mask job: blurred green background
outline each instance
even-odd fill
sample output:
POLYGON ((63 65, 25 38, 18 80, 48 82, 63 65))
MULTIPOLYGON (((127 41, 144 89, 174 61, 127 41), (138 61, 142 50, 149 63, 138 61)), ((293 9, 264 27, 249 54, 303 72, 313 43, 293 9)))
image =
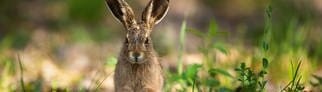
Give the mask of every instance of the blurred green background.
MULTIPOLYGON (((173 92, 186 91, 196 91, 207 92, 212 90, 222 92, 230 92, 236 90, 242 85, 238 80, 239 73, 234 69, 243 62, 255 72, 261 71, 262 58, 267 58, 269 62, 267 75, 264 79, 268 81, 265 87, 265 91, 270 92, 275 92, 283 89, 292 78, 294 74, 294 66, 302 61, 298 74, 302 77, 300 83, 305 87, 304 90, 311 90, 314 92, 321 92, 322 70, 322 0, 170 0, 170 9, 168 15, 154 29, 152 35, 154 46, 160 57, 160 61, 164 67, 164 70, 167 77, 165 91, 173 92), (195 89, 190 83, 190 80, 176 76, 176 74, 180 75, 181 63, 182 62, 183 71, 192 71, 192 75, 195 75, 197 79, 193 78, 192 84, 198 84, 195 89), (226 70, 216 75, 206 75, 212 68, 226 70), (272 9, 270 22, 265 10, 270 3, 272 9), (268 46, 266 51, 262 50, 263 42, 268 46), (185 27, 181 27, 183 23, 187 23, 185 27), (265 34, 266 28, 270 30, 265 34), (201 68, 197 68, 199 64, 201 68), (224 74, 232 76, 228 77, 224 74)), ((96 90, 109 92, 113 90, 113 72, 125 33, 123 26, 117 21, 114 18, 107 8, 104 0, 0 0, 0 91, 6 92, 27 90, 36 92, 47 91, 91 91, 96 90), (18 56, 23 67, 20 69, 18 56), (23 88, 22 86, 21 77, 23 78, 23 88)), ((149 0, 126 0, 135 11, 137 19, 139 19, 144 8, 149 0)), ((183 73, 183 76, 190 75, 183 73)))

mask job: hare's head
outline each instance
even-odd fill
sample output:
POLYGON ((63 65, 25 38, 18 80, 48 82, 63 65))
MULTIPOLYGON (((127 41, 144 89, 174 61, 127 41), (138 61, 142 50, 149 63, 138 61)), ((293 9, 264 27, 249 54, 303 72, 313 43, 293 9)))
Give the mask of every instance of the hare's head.
POLYGON ((126 29, 126 37, 124 43, 125 57, 132 63, 140 64, 145 62, 150 56, 153 50, 150 34, 154 25, 158 24, 163 18, 166 14, 168 10, 169 0, 152 0, 150 1, 145 9, 142 14, 142 19, 138 22, 136 21, 134 13, 130 6, 123 0, 106 0, 107 3, 111 11, 116 18, 118 20, 123 24, 126 29))

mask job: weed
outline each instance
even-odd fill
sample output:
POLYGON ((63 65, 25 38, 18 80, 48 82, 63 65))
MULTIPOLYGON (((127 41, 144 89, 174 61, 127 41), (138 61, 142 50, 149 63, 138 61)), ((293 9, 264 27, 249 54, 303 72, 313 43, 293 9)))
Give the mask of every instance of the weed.
POLYGON ((246 67, 246 65, 245 63, 241 63, 240 66, 235 69, 235 70, 239 76, 237 77, 239 82, 241 82, 241 86, 237 89, 237 91, 242 92, 263 92, 267 83, 267 80, 265 79, 265 75, 267 75, 267 70, 269 63, 268 58, 267 60, 266 53, 268 52, 269 48, 269 39, 272 27, 271 21, 272 15, 272 9, 271 5, 268 5, 267 9, 266 7, 265 22, 264 38, 262 42, 262 47, 263 53, 262 51, 263 56, 262 61, 262 67, 260 71, 260 72, 257 73, 252 70, 251 69, 250 67, 246 67))
POLYGON ((241 86, 236 90, 239 92, 263 92, 265 88, 265 86, 267 82, 267 80, 265 80, 265 75, 267 74, 267 70, 266 72, 265 67, 267 68, 264 62, 263 65, 264 70, 262 70, 258 73, 256 73, 252 70, 251 69, 250 67, 246 67, 246 65, 245 63, 241 63, 239 67, 235 69, 237 72, 239 76, 237 77, 238 81, 242 82, 241 83, 241 86))

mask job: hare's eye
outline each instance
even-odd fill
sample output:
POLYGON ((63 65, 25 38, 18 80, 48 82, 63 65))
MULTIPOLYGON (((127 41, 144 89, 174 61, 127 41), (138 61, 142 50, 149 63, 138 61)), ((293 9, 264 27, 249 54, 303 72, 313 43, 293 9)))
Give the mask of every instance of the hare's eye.
POLYGON ((127 46, 129 42, 127 38, 125 39, 125 43, 127 46))
POLYGON ((146 38, 144 43, 146 44, 146 45, 150 43, 148 38, 146 38))

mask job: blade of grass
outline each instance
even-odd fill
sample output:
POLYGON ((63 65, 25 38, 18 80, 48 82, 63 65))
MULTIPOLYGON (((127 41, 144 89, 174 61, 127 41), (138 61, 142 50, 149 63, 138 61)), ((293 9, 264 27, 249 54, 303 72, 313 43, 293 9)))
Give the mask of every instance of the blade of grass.
POLYGON ((180 33, 180 37, 179 40, 180 38, 179 50, 178 63, 177 68, 178 66, 178 73, 179 75, 182 74, 183 68, 183 61, 182 57, 183 59, 183 54, 185 41, 185 37, 186 25, 186 21, 184 20, 181 27, 180 33))
POLYGON ((302 62, 301 60, 297 66, 294 76, 292 81, 292 85, 291 88, 293 88, 295 80, 296 80, 300 66, 302 62))
POLYGON ((218 28, 216 21, 213 19, 211 19, 209 25, 208 34, 209 38, 214 38, 212 37, 216 36, 218 28))
MULTIPOLYGON (((290 85, 291 85, 290 89, 293 89, 294 83, 296 79, 298 74, 298 71, 299 71, 300 65, 301 65, 302 61, 299 62, 296 68, 295 73, 293 75, 292 81, 289 82, 281 91, 281 92, 286 91, 287 88, 289 88, 290 85)), ((292 63, 291 64, 292 64, 292 63)), ((292 66, 293 67, 293 66, 292 66)), ((293 68, 292 69, 293 69, 293 68)), ((293 71, 293 70, 292 71, 293 71)))
POLYGON ((300 76, 296 83, 295 88, 296 89, 299 87, 302 76, 300 76))
MULTIPOLYGON (((291 61, 291 72, 292 78, 295 78, 294 77, 294 73, 295 75, 294 68, 293 61, 291 61)), ((291 83, 291 89, 294 84, 294 79, 291 79, 293 80, 289 83, 291 83)))
POLYGON ((113 73, 115 72, 112 72, 108 74, 107 77, 104 78, 96 87, 94 92, 99 92, 99 89, 105 80, 113 73))
POLYGON ((17 54, 19 66, 20 72, 20 82, 22 89, 23 92, 26 92, 25 89, 23 78, 23 68, 20 56, 21 55, 17 54))

